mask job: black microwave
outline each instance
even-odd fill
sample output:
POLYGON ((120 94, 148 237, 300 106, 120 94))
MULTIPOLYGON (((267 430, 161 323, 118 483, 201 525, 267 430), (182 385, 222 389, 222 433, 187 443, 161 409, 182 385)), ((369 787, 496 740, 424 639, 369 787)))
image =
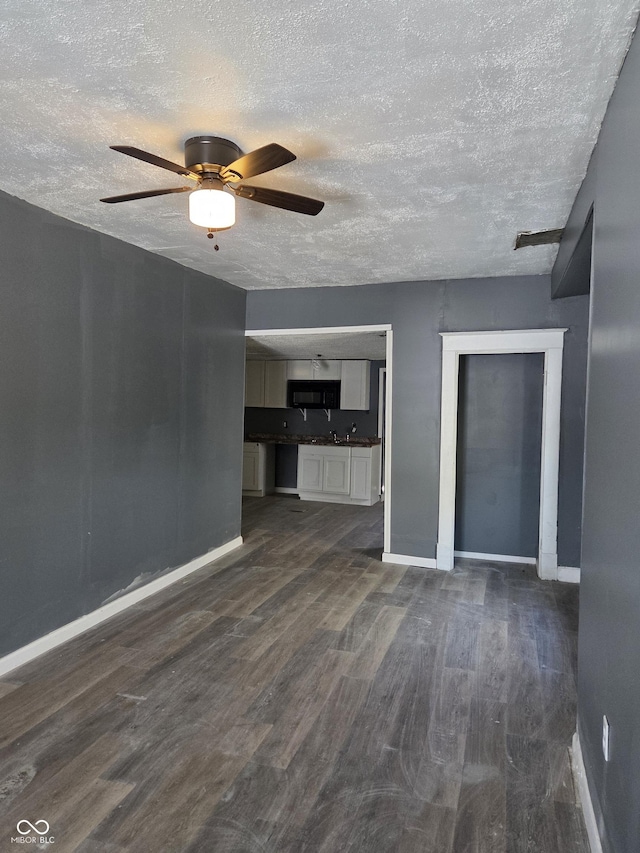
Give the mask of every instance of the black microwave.
POLYGON ((288 380, 287 406, 291 408, 305 408, 336 409, 340 408, 340 381, 306 380, 288 380))

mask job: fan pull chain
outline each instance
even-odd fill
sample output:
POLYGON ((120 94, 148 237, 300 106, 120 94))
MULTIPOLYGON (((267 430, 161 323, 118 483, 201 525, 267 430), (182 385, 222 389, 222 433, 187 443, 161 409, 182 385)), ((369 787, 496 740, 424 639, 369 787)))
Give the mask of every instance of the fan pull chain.
MULTIPOLYGON (((207 236, 209 239, 213 239, 216 229, 212 229, 210 228, 206 230, 208 231, 207 236)), ((219 246, 217 242, 214 246, 214 251, 219 251, 219 246)))

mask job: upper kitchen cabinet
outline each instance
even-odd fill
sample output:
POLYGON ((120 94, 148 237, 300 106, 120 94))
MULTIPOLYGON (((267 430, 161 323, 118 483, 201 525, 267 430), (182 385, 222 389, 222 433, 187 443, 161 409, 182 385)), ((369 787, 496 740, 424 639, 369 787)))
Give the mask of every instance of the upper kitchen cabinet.
POLYGON ((311 360, 289 360, 286 362, 287 366, 287 380, 309 380, 313 379, 313 372, 311 360))
POLYGON ((269 408, 287 408, 287 371, 288 361, 280 360, 282 361, 265 361, 264 389, 264 407, 269 408))
POLYGON ((370 362, 365 360, 322 360, 299 360, 247 361, 246 366, 245 391, 245 407, 287 408, 287 384, 288 380, 341 381, 340 409, 349 410, 370 410, 370 362))
POLYGON ((317 380, 341 380, 341 368, 342 362, 339 360, 317 360, 316 362, 312 361, 313 372, 312 379, 317 380))
POLYGON ((370 362, 366 360, 343 360, 341 364, 341 393, 340 408, 344 410, 368 410, 370 402, 370 362))
POLYGON ((246 361, 245 386, 245 407, 286 408, 287 404, 286 398, 287 390, 287 361, 246 361))
POLYGON ((341 380, 341 360, 312 359, 312 360, 289 360, 287 363, 287 379, 292 380, 341 380))
POLYGON ((245 379, 245 407, 264 407, 265 403, 265 361, 253 361, 249 360, 246 362, 245 379))

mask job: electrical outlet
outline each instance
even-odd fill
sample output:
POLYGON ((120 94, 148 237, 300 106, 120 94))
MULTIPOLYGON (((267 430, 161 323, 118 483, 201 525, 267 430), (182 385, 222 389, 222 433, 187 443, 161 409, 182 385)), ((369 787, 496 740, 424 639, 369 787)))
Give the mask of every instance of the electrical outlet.
POLYGON ((606 714, 603 718, 602 743, 603 755, 606 762, 610 761, 610 725, 606 714))
POLYGON ((288 424, 286 420, 284 420, 283 423, 283 428, 285 428, 285 430, 288 426, 288 424))

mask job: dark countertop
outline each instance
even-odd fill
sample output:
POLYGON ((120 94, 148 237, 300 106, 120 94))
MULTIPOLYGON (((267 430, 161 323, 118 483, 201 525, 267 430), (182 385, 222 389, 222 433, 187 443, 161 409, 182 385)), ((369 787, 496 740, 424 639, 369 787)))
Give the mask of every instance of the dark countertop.
POLYGON ((331 446, 335 444, 339 446, 372 447, 381 443, 380 437, 369 437, 350 435, 348 442, 343 436, 339 436, 339 440, 336 442, 328 435, 319 435, 315 436, 295 434, 273 434, 253 433, 245 436, 245 441, 249 442, 296 445, 301 444, 312 444, 324 446, 331 446))

